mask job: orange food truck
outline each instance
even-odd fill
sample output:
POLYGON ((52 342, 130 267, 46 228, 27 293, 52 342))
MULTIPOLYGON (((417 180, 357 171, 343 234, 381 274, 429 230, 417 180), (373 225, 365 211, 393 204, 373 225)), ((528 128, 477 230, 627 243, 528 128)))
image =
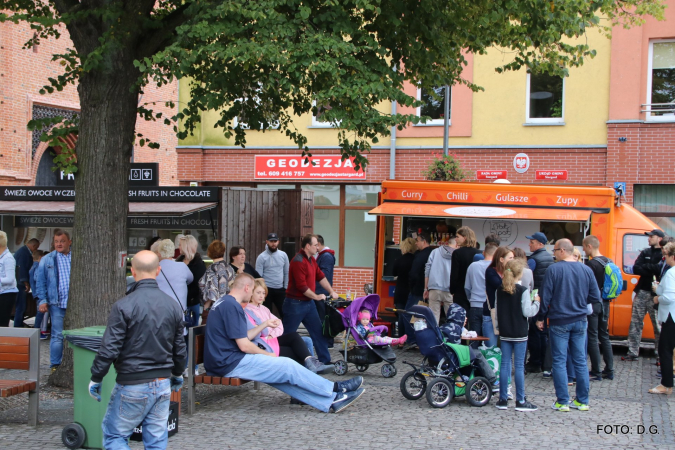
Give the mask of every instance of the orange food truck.
MULTIPOLYGON (((525 236, 541 230, 549 240, 547 249, 551 254, 555 240, 568 237, 580 251, 584 236, 594 234, 600 241, 600 253, 612 259, 622 270, 625 291, 610 304, 609 333, 613 338, 626 338, 629 330, 633 292, 639 277, 633 274, 633 264, 642 249, 648 246, 646 232, 659 227, 631 206, 621 202, 613 188, 599 186, 494 184, 479 183, 425 181, 383 181, 378 206, 369 213, 377 216, 375 275, 375 292, 381 296, 380 310, 386 317, 385 307, 393 307, 393 298, 396 281, 392 275, 393 263, 401 255, 398 244, 405 237, 414 237, 420 230, 431 233, 433 245, 443 245, 447 236, 435 232, 440 221, 456 229, 467 225, 475 231, 478 242, 483 246, 485 236, 493 233, 499 235, 504 246, 519 247, 529 253, 528 240, 525 236)), ((646 319, 642 338, 654 338, 651 323, 646 319)))

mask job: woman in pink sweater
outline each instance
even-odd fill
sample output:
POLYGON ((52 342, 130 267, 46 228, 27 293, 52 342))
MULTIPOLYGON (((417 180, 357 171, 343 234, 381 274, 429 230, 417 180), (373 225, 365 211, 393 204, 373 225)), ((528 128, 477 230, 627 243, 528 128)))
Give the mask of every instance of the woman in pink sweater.
POLYGON ((287 357, 293 359, 315 373, 326 373, 334 371, 334 365, 325 365, 322 363, 310 353, 311 345, 311 339, 309 346, 297 332, 293 332, 284 334, 283 326, 280 319, 273 315, 268 308, 263 305, 266 296, 268 291, 264 279, 258 277, 255 281, 253 293, 250 302, 246 304, 245 311, 252 324, 258 325, 269 320, 276 320, 280 325, 275 328, 267 327, 256 337, 265 341, 278 356, 287 357))

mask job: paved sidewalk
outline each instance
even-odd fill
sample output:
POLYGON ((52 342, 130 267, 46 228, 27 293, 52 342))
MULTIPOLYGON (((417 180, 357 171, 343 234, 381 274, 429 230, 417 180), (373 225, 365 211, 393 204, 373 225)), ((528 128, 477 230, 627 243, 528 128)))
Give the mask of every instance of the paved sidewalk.
MULTIPOLYGON (((372 448, 428 449, 437 448, 492 449, 502 447, 525 449, 538 449, 552 446, 568 448, 675 449, 675 398, 650 395, 646 390, 658 383, 653 357, 646 357, 631 363, 620 361, 623 349, 616 349, 615 363, 616 377, 614 381, 591 382, 591 411, 562 413, 549 409, 555 398, 552 379, 542 379, 541 374, 526 374, 526 390, 528 399, 540 407, 536 412, 517 412, 512 408, 503 412, 494 408, 495 398, 488 406, 481 408, 470 407, 463 399, 456 399, 445 409, 432 409, 424 398, 415 402, 404 399, 399 390, 400 377, 409 369, 401 363, 405 359, 416 361, 421 359, 417 352, 399 352, 397 377, 385 380, 380 374, 380 365, 372 366, 364 373, 366 392, 360 401, 341 414, 324 414, 310 408, 290 405, 287 395, 267 386, 256 392, 251 383, 239 388, 229 387, 197 386, 199 404, 195 416, 187 416, 185 403, 177 435, 169 439, 169 448, 238 449, 331 449, 367 445, 372 448), (645 433, 640 435, 638 425, 645 427, 645 433)), ((62 449, 61 428, 72 420, 72 393, 56 389, 44 389, 40 406, 40 425, 36 430, 26 426, 27 398, 26 394, 10 399, 0 399, 0 449, 62 449)), ((43 357, 48 346, 47 341, 40 343, 43 357)), ((42 372, 47 374, 48 362, 43 358, 42 372)), ((348 377, 358 374, 351 363, 348 377)), ((10 375, 15 371, 0 371, 0 378, 10 375)), ((131 443, 133 449, 143 448, 141 443, 131 443)), ((331 374, 327 377, 334 380, 341 378, 331 374)))

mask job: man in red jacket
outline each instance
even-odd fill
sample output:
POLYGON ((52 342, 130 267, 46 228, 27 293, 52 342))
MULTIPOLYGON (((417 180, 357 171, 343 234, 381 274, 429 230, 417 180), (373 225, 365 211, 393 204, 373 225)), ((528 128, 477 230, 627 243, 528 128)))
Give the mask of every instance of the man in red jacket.
POLYGON ((314 257, 318 250, 318 241, 315 235, 309 234, 304 236, 301 242, 301 249, 290 262, 288 286, 283 306, 283 324, 285 332, 293 332, 297 331, 299 324, 303 323, 313 341, 318 359, 325 364, 330 363, 330 355, 327 342, 322 333, 321 322, 315 306, 313 300, 324 301, 327 295, 315 293, 317 281, 334 299, 338 297, 318 265, 314 257))

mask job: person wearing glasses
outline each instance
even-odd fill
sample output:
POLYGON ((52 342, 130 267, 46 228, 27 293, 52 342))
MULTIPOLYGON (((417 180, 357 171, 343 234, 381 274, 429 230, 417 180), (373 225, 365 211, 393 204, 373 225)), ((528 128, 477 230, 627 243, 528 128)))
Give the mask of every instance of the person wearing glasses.
POLYGON ((319 267, 314 256, 318 251, 318 241, 316 235, 308 234, 301 239, 301 249, 290 262, 287 292, 283 305, 283 326, 286 333, 296 332, 302 322, 312 338, 318 359, 324 364, 329 364, 331 359, 328 347, 328 343, 322 332, 321 322, 315 305, 312 300, 325 301, 326 295, 316 293, 317 283, 326 290, 333 299, 337 299, 338 295, 334 290, 319 267))
POLYGON ((549 266, 545 275, 542 291, 540 291, 541 302, 540 315, 548 318, 551 344, 553 380, 557 398, 551 408, 560 411, 569 411, 570 407, 582 411, 589 410, 589 374, 586 355, 587 305, 602 302, 600 292, 592 270, 587 266, 576 261, 573 254, 574 246, 569 239, 560 239, 555 243, 554 254, 558 263, 549 266), (570 402, 568 390, 568 377, 566 367, 568 348, 571 353, 576 379, 576 398, 570 402))

